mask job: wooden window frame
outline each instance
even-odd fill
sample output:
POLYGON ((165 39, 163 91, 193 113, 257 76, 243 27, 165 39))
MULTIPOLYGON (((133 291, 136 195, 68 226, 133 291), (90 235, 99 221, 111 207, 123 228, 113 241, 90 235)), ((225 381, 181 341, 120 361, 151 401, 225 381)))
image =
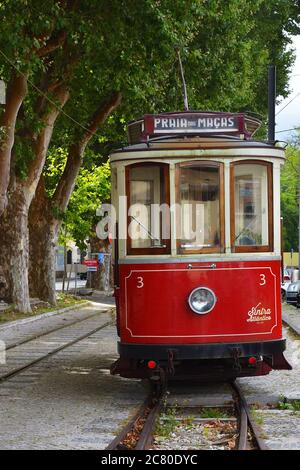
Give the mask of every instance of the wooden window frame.
MULTIPOLYGON (((165 247, 133 248, 132 245, 132 241, 128 229, 131 219, 128 213, 130 202, 131 197, 130 190, 130 171, 132 168, 139 167, 154 166, 159 167, 163 173, 163 192, 162 197, 161 204, 167 204, 170 208, 170 177, 169 164, 160 162, 150 161, 148 162, 143 162, 131 164, 126 166, 125 173, 126 184, 125 185, 126 190, 127 210, 127 232, 126 249, 127 255, 158 255, 171 254, 171 219, 169 220, 170 226, 170 235, 169 239, 162 239, 162 242, 165 247)), ((159 215, 162 217, 162 214, 159 215)))
POLYGON ((273 252, 274 241, 273 230, 273 163, 254 159, 248 159, 242 161, 232 162, 230 165, 230 220, 231 242, 231 253, 264 252, 273 252), (235 231, 235 196, 234 173, 235 166, 240 165, 260 165, 267 168, 267 177, 268 199, 268 245, 247 245, 235 246, 235 240, 236 236, 235 231))
POLYGON ((212 247, 194 248, 196 249, 190 248, 186 249, 181 247, 181 239, 177 238, 180 228, 178 215, 176 218, 177 221, 176 226, 176 235, 177 254, 202 254, 225 253, 225 208, 224 201, 225 203, 224 180, 224 163, 215 161, 203 160, 198 160, 196 161, 189 161, 176 164, 176 174, 175 178, 176 184, 176 199, 177 207, 181 206, 180 189, 180 172, 181 168, 192 167, 214 167, 219 169, 219 212, 220 234, 220 246, 212 247))

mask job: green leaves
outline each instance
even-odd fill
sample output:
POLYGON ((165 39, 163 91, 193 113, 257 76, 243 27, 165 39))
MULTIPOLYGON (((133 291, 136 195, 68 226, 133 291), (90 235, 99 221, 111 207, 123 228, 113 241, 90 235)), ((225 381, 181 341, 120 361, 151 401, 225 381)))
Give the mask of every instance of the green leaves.
POLYGON ((296 252, 298 248, 298 233, 297 229, 298 225, 298 218, 299 210, 298 206, 299 196, 299 180, 300 176, 299 174, 300 152, 300 139, 299 136, 294 143, 288 146, 286 154, 287 158, 281 174, 281 208, 283 220, 283 229, 284 251, 289 251, 293 248, 296 252))
MULTIPOLYGON (((29 92, 19 114, 14 150, 18 174, 26 178, 28 166, 33 157, 34 138, 41 128, 41 115, 48 109, 44 94, 50 98, 56 85, 64 81, 70 92, 70 99, 56 123, 45 169, 46 187, 49 195, 53 194, 65 162, 67 149, 85 126, 99 103, 113 90, 121 90, 123 97, 122 106, 102 127, 91 143, 95 152, 85 154, 90 174, 81 173, 75 192, 81 201, 85 200, 85 191, 89 190, 90 200, 107 198, 108 185, 105 167, 101 166, 102 178, 94 165, 102 164, 112 142, 126 140, 126 131, 124 123, 146 113, 178 110, 183 109, 181 84, 174 46, 180 45, 191 109, 201 109, 231 111, 250 110, 266 116, 267 102, 267 65, 272 62, 277 64, 278 95, 287 96, 288 72, 294 55, 285 49, 290 41, 287 33, 299 33, 299 6, 297 0, 230 0, 223 2, 216 0, 107 0, 86 0, 82 2, 41 2, 37 0, 2 0, 0 4, 0 49, 9 60, 0 60, 0 77, 7 82, 14 70, 29 71, 29 92), (99 188, 94 192, 91 175, 98 178, 99 188), (57 41, 57 48, 52 47, 57 41)), ((87 214, 87 208, 80 206, 72 198, 71 207, 76 207, 78 214, 87 214)), ((81 224, 88 230, 82 215, 81 224)))
POLYGON ((93 165, 89 168, 83 168, 80 173, 64 221, 64 228, 72 237, 76 242, 79 247, 84 248, 86 239, 91 236, 99 219, 96 215, 97 208, 104 202, 110 201, 110 171, 109 162, 98 167, 93 165))

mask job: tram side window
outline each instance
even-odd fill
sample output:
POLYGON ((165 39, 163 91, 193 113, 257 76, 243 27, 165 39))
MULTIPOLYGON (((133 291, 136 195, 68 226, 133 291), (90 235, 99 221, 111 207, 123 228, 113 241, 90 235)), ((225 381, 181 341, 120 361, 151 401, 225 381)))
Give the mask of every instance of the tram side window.
POLYGON ((170 236, 167 232, 170 228, 169 215, 169 196, 167 192, 169 174, 168 169, 168 165, 160 164, 141 164, 130 166, 127 170, 127 183, 128 211, 128 239, 127 250, 129 254, 147 253, 154 254, 165 253, 169 252, 170 236))
POLYGON ((271 198, 269 181, 271 177, 271 167, 267 164, 245 163, 234 164, 232 168, 233 174, 233 189, 232 210, 234 210, 232 233, 232 245, 234 251, 264 251, 271 250, 271 243, 270 239, 271 229, 270 225, 271 211, 269 207, 269 201, 271 198))
POLYGON ((222 167, 219 163, 192 162, 194 163, 179 164, 178 168, 179 174, 178 202, 180 207, 178 216, 177 237, 178 251, 184 253, 192 252, 195 253, 221 251, 223 246, 223 217, 221 217, 221 185, 223 184, 221 172, 222 167))

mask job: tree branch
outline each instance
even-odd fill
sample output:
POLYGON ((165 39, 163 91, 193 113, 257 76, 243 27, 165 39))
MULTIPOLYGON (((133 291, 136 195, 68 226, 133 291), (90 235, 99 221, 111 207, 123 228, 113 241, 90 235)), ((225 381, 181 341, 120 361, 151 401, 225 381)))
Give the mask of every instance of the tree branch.
POLYGON ((35 50, 36 55, 39 57, 44 57, 55 50, 63 45, 66 39, 67 35, 66 31, 65 30, 61 30, 55 35, 50 37, 46 44, 40 48, 35 50))
POLYGON ((116 108, 120 105, 122 97, 121 92, 114 92, 110 97, 103 102, 101 104, 96 111, 91 119, 86 131, 82 135, 79 139, 70 146, 65 167, 52 199, 53 206, 62 213, 64 213, 68 205, 82 163, 85 150, 87 145, 96 132, 98 128, 116 108))
POLYGON ((40 115, 48 104, 47 95, 51 94, 55 94, 55 92, 63 86, 72 78, 73 73, 76 66, 80 62, 80 57, 77 52, 73 53, 68 50, 67 47, 64 47, 64 65, 63 69, 59 71, 59 78, 54 65, 48 69, 46 74, 42 78, 39 88, 43 91, 43 95, 39 95, 36 101, 34 108, 36 114, 40 115))
POLYGON ((5 109, 0 121, 0 170, 0 217, 7 206, 7 190, 9 183, 11 159, 11 153, 14 143, 16 121, 20 107, 27 93, 27 74, 18 75, 20 74, 13 74, 8 87, 7 97, 5 109))
POLYGON ((121 102, 122 96, 120 92, 114 92, 109 98, 102 102, 92 117, 86 131, 84 132, 82 136, 79 140, 77 145, 78 145, 82 152, 84 152, 86 146, 97 130, 100 125, 105 122, 108 116, 119 106, 121 102))
POLYGON ((64 85, 55 91, 54 98, 58 105, 49 104, 49 108, 42 118, 43 128, 38 135, 34 145, 34 149, 35 159, 30 163, 26 185, 29 190, 29 194, 31 198, 33 197, 44 166, 45 161, 55 122, 60 113, 60 109, 65 105, 69 98, 69 90, 64 85))

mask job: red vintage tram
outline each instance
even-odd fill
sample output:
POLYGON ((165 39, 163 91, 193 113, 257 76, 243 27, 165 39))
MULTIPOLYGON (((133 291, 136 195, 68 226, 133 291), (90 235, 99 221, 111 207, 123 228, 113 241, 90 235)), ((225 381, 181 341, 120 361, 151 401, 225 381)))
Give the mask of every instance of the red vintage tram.
POLYGON ((258 119, 243 113, 187 112, 147 115, 129 125, 129 145, 111 154, 112 184, 112 202, 117 212, 117 238, 114 243, 115 293, 117 308, 118 349, 120 357, 112 366, 111 372, 126 377, 159 377, 163 375, 228 378, 266 374, 273 369, 291 369, 283 355, 286 340, 282 338, 280 274, 281 266, 280 225, 280 168, 284 160, 284 150, 273 143, 252 140, 253 135, 260 125, 258 119))

